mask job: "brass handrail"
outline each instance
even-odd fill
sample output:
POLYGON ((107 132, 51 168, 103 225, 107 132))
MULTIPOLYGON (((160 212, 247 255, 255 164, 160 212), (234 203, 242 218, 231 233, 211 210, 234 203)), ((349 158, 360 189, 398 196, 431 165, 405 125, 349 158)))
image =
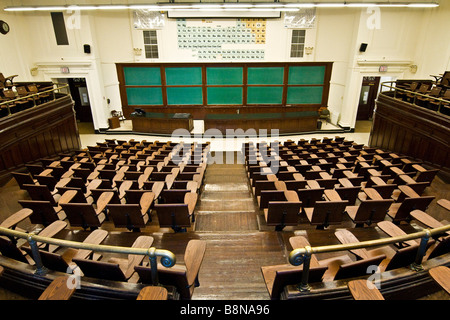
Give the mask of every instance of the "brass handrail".
POLYGON ((61 84, 55 83, 51 85, 55 85, 58 87, 39 92, 37 93, 30 94, 22 97, 19 97, 15 99, 11 99, 0 103, 0 109, 2 106, 6 106, 8 110, 8 115, 11 115, 11 113, 9 105, 14 102, 24 100, 29 98, 33 98, 33 107, 36 107, 36 101, 35 97, 39 97, 41 95, 48 93, 53 93, 53 100, 57 99, 56 98, 55 95, 55 91, 56 91, 69 87, 69 85, 67 84, 61 84))
POLYGON ((416 98, 416 96, 420 96, 428 98, 439 102, 438 110, 437 111, 441 114, 440 110, 443 102, 450 102, 449 100, 446 100, 442 98, 438 98, 430 96, 426 94, 423 94, 405 89, 399 88, 395 86, 391 86, 396 81, 387 81, 382 83, 381 84, 381 89, 380 93, 383 93, 382 88, 385 87, 390 88, 389 92, 390 92, 394 91, 394 99, 396 96, 396 92, 399 91, 412 94, 414 97, 413 104, 415 104, 416 98), (387 83, 390 83, 391 85, 387 85, 387 83))
POLYGON ((442 234, 450 230, 450 224, 444 226, 432 229, 424 229, 424 230, 406 235, 366 241, 354 243, 333 245, 310 247, 312 246, 306 246, 303 248, 298 248, 291 251, 289 255, 289 263, 295 266, 299 266, 303 264, 302 281, 299 287, 300 291, 309 291, 308 278, 309 274, 310 260, 312 254, 325 253, 363 248, 386 245, 421 238, 421 242, 417 254, 415 262, 411 266, 412 269, 418 271, 422 270, 422 259, 425 254, 429 238, 433 236, 442 234))
POLYGON ((150 258, 152 277, 152 281, 154 285, 158 285, 157 263, 156 258, 161 257, 160 261, 163 266, 169 268, 175 265, 176 261, 176 257, 171 251, 163 249, 157 249, 153 247, 147 248, 136 248, 116 246, 93 244, 46 237, 43 237, 33 233, 28 233, 2 227, 0 227, 0 235, 4 235, 9 237, 26 239, 30 245, 34 259, 36 263, 36 274, 44 275, 47 271, 47 270, 42 264, 39 254, 39 250, 36 244, 37 242, 50 244, 60 246, 104 252, 128 254, 146 255, 150 258))

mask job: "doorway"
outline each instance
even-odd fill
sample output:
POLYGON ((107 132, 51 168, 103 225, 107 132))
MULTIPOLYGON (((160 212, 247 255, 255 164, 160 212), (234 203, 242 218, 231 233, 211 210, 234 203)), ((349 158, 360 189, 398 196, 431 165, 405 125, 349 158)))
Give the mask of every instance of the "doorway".
POLYGON ((380 77, 363 77, 358 107, 357 116, 356 120, 372 120, 375 104, 375 100, 377 96, 379 88, 380 81, 380 77))
POLYGON ((90 134, 95 132, 93 121, 93 118, 91 110, 91 106, 85 78, 67 78, 67 83, 69 86, 70 93, 74 102, 74 109, 79 130, 80 133, 90 134))

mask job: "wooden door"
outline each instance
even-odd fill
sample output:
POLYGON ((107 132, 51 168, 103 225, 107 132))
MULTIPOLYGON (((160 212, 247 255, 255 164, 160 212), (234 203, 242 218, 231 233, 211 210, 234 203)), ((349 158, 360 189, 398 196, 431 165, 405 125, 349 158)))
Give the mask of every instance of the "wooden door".
POLYGON ((81 122, 91 122, 93 121, 90 104, 88 91, 87 90, 86 82, 84 78, 69 78, 68 81, 71 94, 73 100, 75 104, 74 108, 76 115, 77 120, 81 122))
POLYGON ((378 92, 380 77, 364 77, 361 88, 357 116, 357 120, 368 120, 372 119, 375 102, 378 92))

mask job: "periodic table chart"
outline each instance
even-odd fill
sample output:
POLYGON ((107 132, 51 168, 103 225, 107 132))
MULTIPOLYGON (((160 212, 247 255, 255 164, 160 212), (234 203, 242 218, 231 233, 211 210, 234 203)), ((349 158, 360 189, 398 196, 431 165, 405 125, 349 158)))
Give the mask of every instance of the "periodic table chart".
POLYGON ((266 19, 243 19, 216 21, 206 20, 195 20, 177 19, 177 28, 178 48, 191 50, 196 53, 197 59, 202 60, 263 60, 265 52, 264 48, 266 41, 266 19))

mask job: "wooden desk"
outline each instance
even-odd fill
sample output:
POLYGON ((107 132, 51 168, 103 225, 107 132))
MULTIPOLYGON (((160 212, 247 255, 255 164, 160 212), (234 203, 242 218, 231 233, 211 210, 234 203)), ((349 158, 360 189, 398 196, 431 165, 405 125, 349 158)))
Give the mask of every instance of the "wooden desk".
POLYGON ((325 195, 329 202, 330 201, 342 201, 342 200, 339 194, 333 189, 325 189, 324 192, 325 195))
POLYGON ((119 117, 110 117, 112 118, 108 118, 109 128, 112 129, 119 128, 120 126, 120 122, 119 117))
POLYGON ((415 192, 411 187, 404 185, 399 185, 398 188, 406 197, 411 198, 420 198, 420 195, 415 192))
POLYGON ((191 114, 183 114, 183 116, 178 116, 178 114, 162 113, 146 113, 146 116, 139 117, 135 116, 131 116, 133 131, 147 133, 158 133, 171 134, 177 129, 184 129, 190 132, 193 130, 193 119, 191 114))
POLYGON ((375 189, 371 188, 366 188, 365 187, 364 192, 370 199, 375 200, 383 200, 383 198, 381 196, 375 189))

